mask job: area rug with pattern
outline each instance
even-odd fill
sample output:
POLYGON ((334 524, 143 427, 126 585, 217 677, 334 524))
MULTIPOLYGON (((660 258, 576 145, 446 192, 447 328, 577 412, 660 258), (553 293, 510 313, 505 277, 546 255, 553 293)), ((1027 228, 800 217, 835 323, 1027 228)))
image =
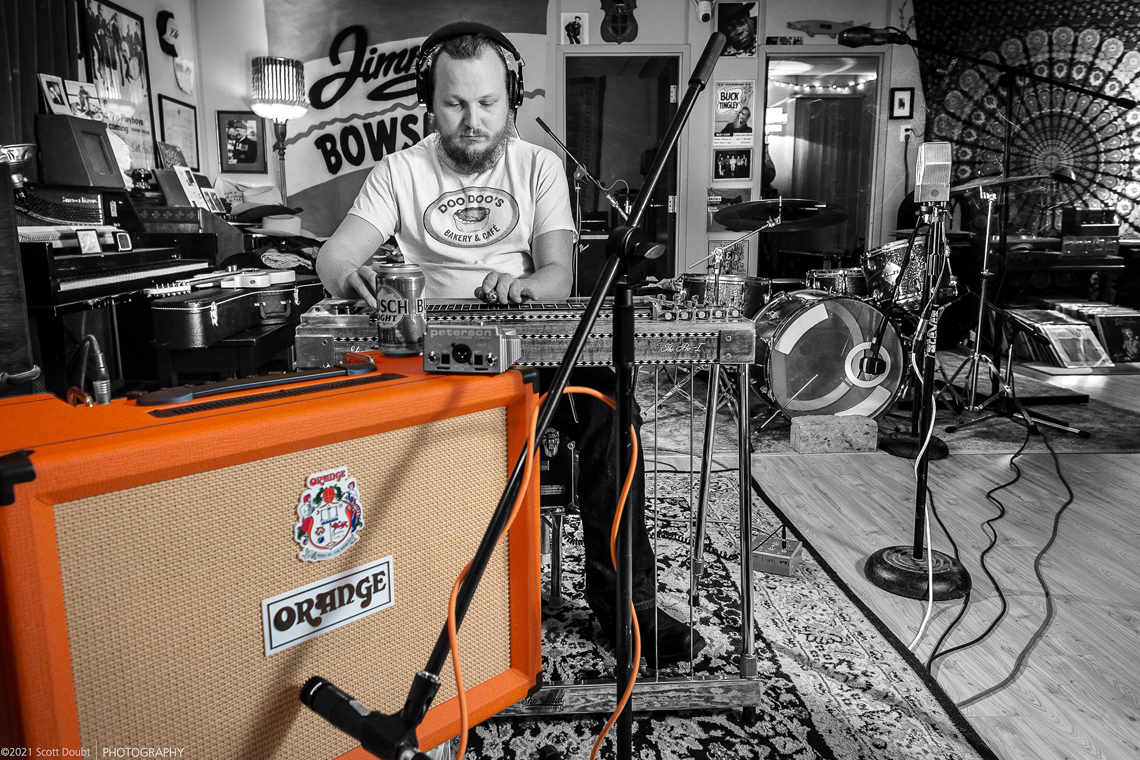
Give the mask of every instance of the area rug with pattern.
MULTIPOLYGON (((880 631, 821 567, 809 546, 791 577, 755 572, 752 580, 759 673, 747 718, 742 709, 634 713, 632 757, 650 760, 680 758, 868 758, 990 758, 994 756, 936 684, 924 677, 901 643, 880 631)), ((705 561, 699 605, 691 610, 692 619, 709 644, 692 663, 663 667, 659 677, 736 675, 740 638, 740 560, 737 475, 721 471, 712 476, 705 561)), ((614 657, 584 601, 581 536, 571 515, 563 539, 562 604, 549 604, 549 573, 544 581, 543 669, 545 682, 613 677, 614 657)), ((658 557, 658 605, 680 619, 689 620, 690 554, 696 483, 689 473, 648 473, 646 488, 651 536, 658 557)), ((606 715, 493 718, 470 730, 468 758, 538 758, 542 747, 553 746, 566 759, 587 759, 606 715)), ((753 494, 754 533, 759 538, 780 528, 776 516, 753 494)), ((610 732, 599 756, 615 757, 615 732, 610 732)))

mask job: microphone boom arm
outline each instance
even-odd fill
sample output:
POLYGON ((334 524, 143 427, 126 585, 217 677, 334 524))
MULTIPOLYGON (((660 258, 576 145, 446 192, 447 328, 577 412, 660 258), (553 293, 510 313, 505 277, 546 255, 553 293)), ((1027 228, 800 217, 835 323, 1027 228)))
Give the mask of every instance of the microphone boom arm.
POLYGON ((577 166, 576 177, 579 171, 583 177, 591 182, 604 196, 618 213, 624 223, 628 220, 628 214, 619 203, 603 185, 589 173, 587 169, 574 155, 565 144, 561 141, 541 118, 537 117, 536 122, 555 142, 565 154, 577 166))

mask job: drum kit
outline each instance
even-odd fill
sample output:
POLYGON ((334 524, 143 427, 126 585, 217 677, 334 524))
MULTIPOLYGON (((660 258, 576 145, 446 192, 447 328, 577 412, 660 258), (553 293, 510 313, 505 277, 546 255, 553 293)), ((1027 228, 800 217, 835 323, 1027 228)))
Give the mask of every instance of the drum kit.
MULTIPOLYGON (((859 268, 807 270, 804 279, 774 279, 721 273, 720 251, 729 249, 742 238, 714 251, 712 273, 684 273, 675 280, 683 300, 738 309, 756 324, 757 352, 753 374, 757 388, 776 416, 825 415, 861 415, 876 418, 888 412, 906 380, 903 325, 908 315, 914 318, 923 301, 927 261, 924 241, 916 240, 909 259, 903 260, 908 241, 900 241, 863 253, 859 268), (877 350, 877 372, 864 372, 872 349, 877 350)), ((794 199, 765 199, 728 206, 715 214, 714 219, 729 230, 756 233, 806 230, 836 224, 848 218, 844 210, 815 201, 794 199)), ((940 278, 934 302, 944 304, 957 297, 957 281, 946 273, 940 278)))

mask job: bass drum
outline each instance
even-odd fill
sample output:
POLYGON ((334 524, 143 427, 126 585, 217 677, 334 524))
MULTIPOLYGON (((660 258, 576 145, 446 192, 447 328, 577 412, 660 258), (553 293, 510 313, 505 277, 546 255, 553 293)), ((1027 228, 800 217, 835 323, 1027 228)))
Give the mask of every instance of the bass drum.
POLYGON ((787 416, 820 415, 860 415, 877 418, 888 410, 898 393, 904 373, 902 345, 896 328, 888 321, 878 355, 886 363, 882 374, 870 375, 860 372, 860 363, 869 349, 884 315, 879 309, 861 300, 834 296, 822 291, 802 290, 777 295, 755 317, 757 338, 756 355, 758 385, 762 393, 787 416))

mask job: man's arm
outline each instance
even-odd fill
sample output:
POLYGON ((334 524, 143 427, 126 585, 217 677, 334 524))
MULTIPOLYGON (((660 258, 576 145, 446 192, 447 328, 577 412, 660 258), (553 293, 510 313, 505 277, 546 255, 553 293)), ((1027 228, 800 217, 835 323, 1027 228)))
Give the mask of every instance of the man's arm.
POLYGON ((573 280, 572 263, 573 232, 569 230, 552 230, 535 238, 531 253, 536 269, 532 274, 517 279, 508 274, 496 272, 489 272, 481 287, 475 290, 475 297, 489 302, 506 303, 520 303, 526 300, 553 301, 562 300, 570 295, 573 280))
POLYGON ((375 307, 374 281, 371 268, 364 265, 384 241, 380 232, 370 223, 355 214, 348 214, 333 235, 321 247, 315 267, 323 285, 335 298, 363 298, 370 306, 375 307))

